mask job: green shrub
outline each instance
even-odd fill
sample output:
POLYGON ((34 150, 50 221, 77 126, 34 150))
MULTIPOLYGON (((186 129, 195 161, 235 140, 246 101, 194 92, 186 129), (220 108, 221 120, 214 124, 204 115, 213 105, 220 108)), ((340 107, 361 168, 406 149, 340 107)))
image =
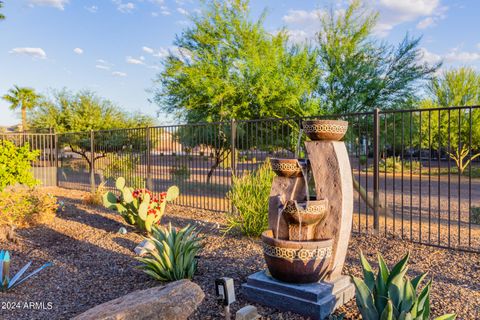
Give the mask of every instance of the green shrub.
POLYGON ((51 222, 55 216, 58 205, 55 197, 41 190, 22 187, 23 188, 18 187, 7 191, 0 192, 0 226, 27 227, 39 224, 51 222))
MULTIPOLYGON (((379 165, 379 171, 382 172, 393 173, 395 170, 395 173, 400 173, 402 170, 403 165, 403 171, 405 172, 420 173, 422 167, 420 161, 411 161, 406 159, 402 162, 401 157, 388 157, 388 158, 380 160, 379 165)), ((371 165, 369 170, 373 170, 373 165, 371 165)))
POLYGON ((359 156, 359 161, 360 165, 366 165, 367 161, 367 157, 366 155, 363 155, 359 156))
POLYGON ((143 264, 139 268, 158 281, 171 281, 183 279, 191 279, 195 273, 197 263, 196 256, 203 246, 202 241, 195 227, 189 225, 182 229, 178 230, 169 224, 168 228, 161 226, 153 228, 152 234, 148 240, 156 247, 153 249, 147 249, 148 253, 148 257, 140 257, 136 258, 143 264))
POLYGON ((480 207, 472 207, 471 210, 471 215, 470 219, 471 223, 475 224, 479 224, 480 226, 480 207))
MULTIPOLYGON (((356 291, 356 302, 363 319, 366 320, 381 320, 385 319, 398 320, 403 320, 412 319, 419 320, 430 320, 430 290, 432 282, 431 280, 424 286, 422 290, 419 289, 421 282, 426 278, 426 273, 422 274, 411 280, 406 275, 408 267, 409 254, 405 255, 391 270, 389 270, 382 256, 378 254, 379 271, 376 278, 369 263, 361 251, 360 256, 363 271, 364 279, 362 280, 356 277, 352 277, 356 291)), ((453 313, 436 318, 436 320, 452 320, 457 317, 453 313)))
POLYGON ((21 184, 31 187, 39 183, 39 181, 34 178, 31 165, 31 162, 36 160, 40 154, 39 150, 30 151, 30 147, 28 143, 21 147, 17 147, 11 141, 2 140, 0 143, 0 191, 2 191, 5 187, 21 184))
POLYGON ((126 181, 126 184, 134 188, 145 188, 145 179, 137 175, 136 172, 137 165, 141 164, 140 163, 140 157, 137 155, 122 155, 112 154, 110 160, 108 164, 104 170, 104 177, 109 180, 113 181, 118 177, 124 177, 126 181))
POLYGON ((233 176, 233 185, 227 196, 233 203, 234 211, 227 215, 228 226, 226 231, 234 229, 240 229, 242 233, 248 236, 259 236, 262 232, 268 228, 268 204, 270 191, 273 179, 275 175, 267 159, 261 167, 252 173, 247 173, 240 177, 233 176))
POLYGON ((184 164, 180 165, 178 165, 172 168, 170 171, 173 181, 177 182, 183 182, 189 179, 191 175, 191 174, 190 170, 188 166, 184 164))

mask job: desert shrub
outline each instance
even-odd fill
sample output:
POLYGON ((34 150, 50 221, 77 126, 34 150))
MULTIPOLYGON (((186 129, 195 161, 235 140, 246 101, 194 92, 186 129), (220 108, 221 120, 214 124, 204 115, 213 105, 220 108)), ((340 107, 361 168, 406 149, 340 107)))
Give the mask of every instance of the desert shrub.
POLYGON ((183 182, 189 179, 191 175, 191 174, 190 170, 188 166, 184 164, 180 164, 182 165, 177 165, 173 167, 170 171, 170 173, 174 182, 183 182))
POLYGON ((49 222, 52 221, 55 215, 58 205, 55 197, 39 189, 21 188, 15 188, 8 191, 0 192, 0 225, 7 225, 17 227, 26 227, 49 222))
POLYGON ((4 140, 0 141, 0 191, 4 190, 6 186, 13 186, 17 184, 22 184, 31 187, 39 183, 39 181, 34 178, 31 165, 31 162, 37 159, 40 153, 39 150, 31 151, 28 143, 20 147, 15 146, 12 142, 4 140))
MULTIPOLYGON (((388 158, 380 160, 379 165, 379 171, 382 172, 393 173, 394 171, 398 173, 402 171, 402 165, 403 167, 403 171, 406 172, 420 173, 422 165, 419 161, 410 160, 406 159, 402 162, 401 157, 388 157, 388 158)), ((374 165, 370 166, 370 170, 373 170, 373 166, 374 165)))
POLYGON ((148 254, 147 257, 140 257, 136 258, 143 264, 139 268, 158 281, 171 281, 183 279, 191 279, 195 273, 197 263, 196 256, 203 246, 202 239, 197 232, 195 227, 189 225, 182 229, 178 230, 170 225, 167 227, 159 226, 153 228, 152 235, 147 239, 154 245, 154 249, 147 249, 148 254))
POLYGON ((95 192, 91 192, 84 196, 83 198, 83 202, 88 205, 99 206, 103 205, 103 195, 105 194, 106 190, 105 186, 106 182, 103 182, 99 184, 99 185, 95 190, 95 192))
MULTIPOLYGON (((422 274, 410 280, 406 275, 408 267, 409 254, 405 255, 390 271, 382 256, 378 254, 379 271, 376 278, 370 265, 362 253, 360 253, 360 259, 363 271, 364 280, 352 276, 356 291, 356 302, 363 319, 368 320, 379 320, 383 319, 400 320, 405 319, 430 320, 430 291, 432 279, 420 290, 420 286, 427 274, 422 274)), ((456 317, 453 313, 436 318, 436 320, 454 320, 456 317)))
POLYGON ((480 207, 472 207, 471 210, 471 215, 470 219, 471 223, 475 224, 479 224, 480 226, 480 207))
POLYGON ((268 204, 270 191, 273 179, 275 175, 268 160, 262 166, 252 173, 247 173, 240 177, 233 176, 233 185, 227 196, 232 202, 234 210, 227 215, 228 226, 227 231, 234 229, 238 229, 244 234, 248 236, 259 236, 262 232, 268 228, 268 204))
POLYGON ((126 184, 134 188, 145 188, 145 179, 142 177, 136 174, 136 169, 140 162, 140 157, 137 155, 125 155, 111 154, 109 163, 106 166, 103 171, 104 176, 107 180, 114 181, 120 176, 125 178, 126 184))

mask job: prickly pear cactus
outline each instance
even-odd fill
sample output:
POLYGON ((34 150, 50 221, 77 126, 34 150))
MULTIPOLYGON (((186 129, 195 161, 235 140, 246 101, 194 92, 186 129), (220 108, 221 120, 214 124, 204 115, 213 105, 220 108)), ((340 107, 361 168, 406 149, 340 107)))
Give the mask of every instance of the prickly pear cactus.
POLYGON ((153 225, 159 224, 164 213, 167 202, 172 202, 179 196, 179 190, 177 186, 172 186, 165 192, 160 193, 158 197, 150 191, 146 189, 136 189, 130 188, 125 185, 125 178, 119 177, 115 184, 117 189, 119 190, 120 196, 116 196, 113 192, 108 192, 103 195, 103 203, 105 207, 116 211, 121 215, 128 224, 135 225, 140 231, 144 231, 150 233, 153 225))

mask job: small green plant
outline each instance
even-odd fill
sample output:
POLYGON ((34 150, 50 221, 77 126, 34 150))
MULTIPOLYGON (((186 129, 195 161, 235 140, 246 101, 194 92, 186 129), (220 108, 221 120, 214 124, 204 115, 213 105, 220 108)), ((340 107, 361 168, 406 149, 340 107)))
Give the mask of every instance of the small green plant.
POLYGON ((186 181, 190 178, 191 174, 189 167, 183 164, 182 165, 178 165, 172 168, 170 171, 173 181, 177 183, 186 181))
POLYGON ((0 140, 0 191, 2 191, 5 187, 20 184, 31 187, 38 184, 40 182, 34 178, 31 165, 31 161, 36 161, 41 151, 37 150, 30 151, 30 145, 27 143, 20 147, 15 146, 12 142, 5 140, 0 140))
POLYGON ((197 264, 196 256, 203 246, 202 239, 197 232, 195 227, 189 225, 182 229, 178 230, 169 224, 168 227, 159 226, 153 228, 152 235, 147 239, 154 245, 155 249, 147 249, 148 257, 136 257, 142 264, 139 268, 158 281, 171 281, 183 279, 191 279, 195 273, 197 264))
POLYGON ((472 207, 471 210, 471 215, 470 219, 471 223, 476 224, 480 224, 480 207, 472 207))
POLYGON ((359 157, 359 161, 360 165, 366 165, 367 163, 367 156, 365 155, 360 155, 359 157))
POLYGON ((179 194, 179 190, 177 186, 172 186, 165 192, 160 193, 159 197, 154 196, 151 191, 144 189, 135 189, 127 187, 123 177, 119 177, 116 181, 116 187, 122 194, 118 197, 111 192, 106 192, 103 196, 103 203, 105 207, 119 212, 127 223, 134 225, 141 231, 151 232, 153 225, 159 223, 164 213, 167 202, 175 201, 179 194))
POLYGON ((53 264, 49 262, 45 264, 31 273, 27 275, 22 278, 25 273, 32 263, 32 262, 27 263, 24 267, 17 272, 11 279, 10 276, 10 265, 11 259, 9 251, 0 250, 0 278, 1 282, 0 285, 0 289, 3 293, 18 286, 30 278, 38 273, 45 268, 53 264))
POLYGON ((227 224, 228 222, 227 232, 233 229, 240 229, 242 233, 248 236, 260 236, 262 232, 268 228, 268 201, 272 182, 275 175, 267 159, 261 167, 252 173, 247 173, 240 177, 234 176, 231 190, 228 192, 227 197, 231 200, 235 210, 227 215, 227 224))
MULTIPOLYGON (((356 302, 363 319, 366 320, 382 320, 386 319, 397 320, 403 320, 412 319, 419 320, 428 320, 430 316, 430 290, 432 282, 431 279, 418 294, 421 282, 426 278, 426 273, 420 275, 411 280, 406 275, 408 268, 409 252, 390 270, 382 256, 378 253, 378 258, 379 270, 376 278, 370 265, 364 256, 360 251, 360 260, 362 265, 364 280, 352 276, 356 291, 356 302)), ((452 320, 456 318, 456 314, 448 314, 437 318, 434 320, 452 320)))

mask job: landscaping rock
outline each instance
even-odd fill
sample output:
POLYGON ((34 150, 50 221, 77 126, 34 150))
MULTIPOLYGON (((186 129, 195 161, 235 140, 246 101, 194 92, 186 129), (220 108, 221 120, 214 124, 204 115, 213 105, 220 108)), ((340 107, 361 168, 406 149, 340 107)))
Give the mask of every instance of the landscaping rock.
POLYGON ((143 290, 136 291, 114 300, 99 305, 73 318, 75 320, 140 320, 144 319, 155 320, 155 319, 176 320, 187 319, 196 309, 200 304, 204 298, 204 293, 198 285, 188 280, 180 280, 166 285, 143 290))
POLYGON ((142 256, 146 255, 148 252, 148 250, 153 250, 155 249, 155 245, 150 241, 146 239, 141 242, 135 247, 134 251, 137 255, 142 256))

